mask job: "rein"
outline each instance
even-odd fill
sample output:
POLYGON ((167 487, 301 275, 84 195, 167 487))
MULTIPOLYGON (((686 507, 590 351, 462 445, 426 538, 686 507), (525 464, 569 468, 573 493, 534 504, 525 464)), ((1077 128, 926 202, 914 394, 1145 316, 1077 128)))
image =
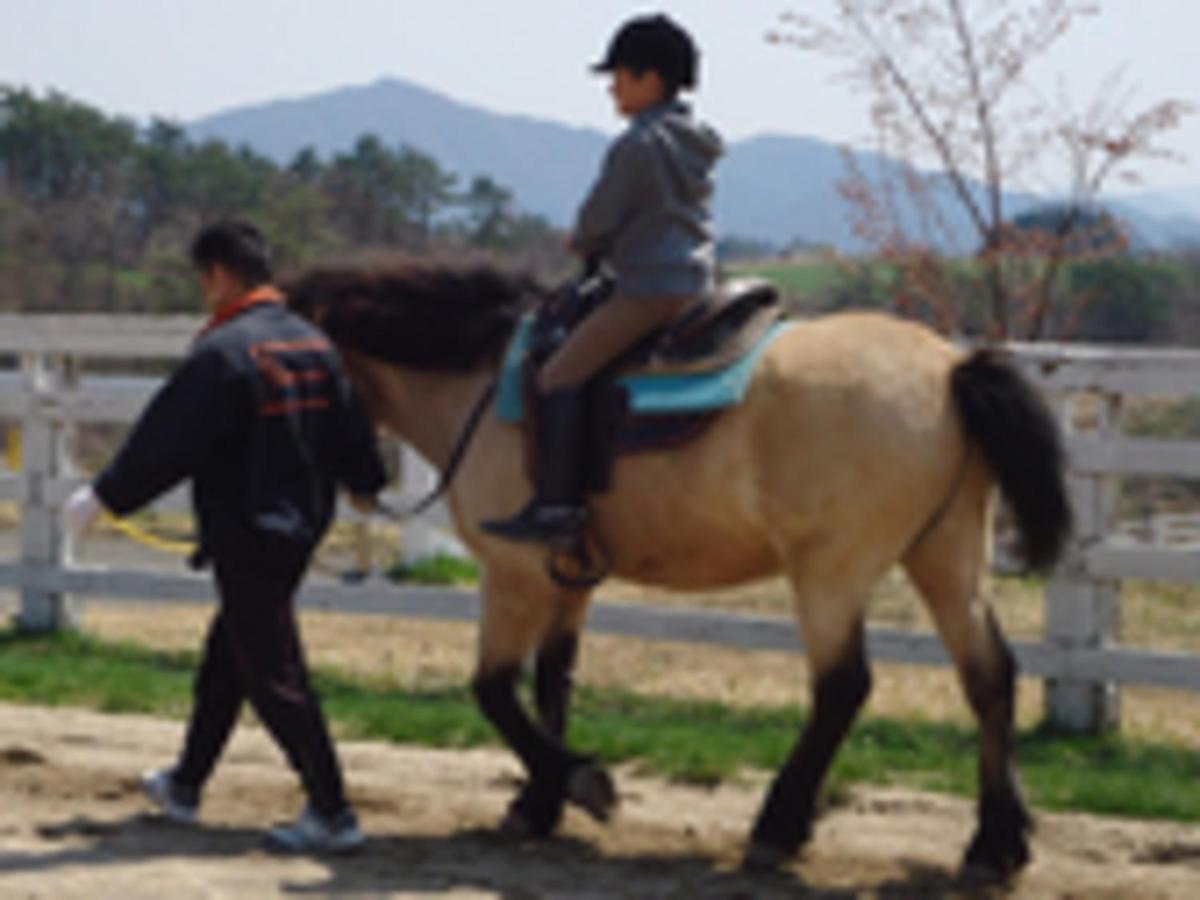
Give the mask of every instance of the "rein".
POLYGON ((438 483, 431 492, 411 507, 398 510, 381 501, 376 501, 376 508, 379 513, 395 522, 402 523, 423 513, 447 493, 484 415, 494 398, 498 388, 498 378, 490 382, 475 403, 457 438, 445 468, 440 475, 438 483))
MULTIPOLYGON (((567 545, 551 548, 546 561, 546 571, 557 584, 570 589, 590 589, 606 578, 611 568, 611 559, 605 546, 593 536, 590 547, 586 534, 582 533, 567 545)), ((498 378, 490 382, 474 405, 457 438, 449 459, 434 489, 414 505, 398 511, 382 501, 376 500, 376 511, 384 517, 401 524, 420 515, 446 494, 455 476, 486 411, 494 399, 500 382, 498 378)))

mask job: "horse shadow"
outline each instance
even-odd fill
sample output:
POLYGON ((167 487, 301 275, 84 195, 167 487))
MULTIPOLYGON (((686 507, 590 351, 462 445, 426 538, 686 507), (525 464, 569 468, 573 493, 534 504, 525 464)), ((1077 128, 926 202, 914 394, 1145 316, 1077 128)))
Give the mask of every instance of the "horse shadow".
MULTIPOLYGON (((507 900, 529 900, 542 897, 597 896, 711 898, 853 898, 865 894, 883 898, 962 896, 965 888, 943 869, 913 860, 899 861, 906 874, 896 879, 829 888, 809 885, 795 868, 768 872, 749 872, 730 868, 702 853, 603 853, 584 840, 568 836, 520 842, 486 829, 467 829, 448 835, 381 834, 370 837, 364 850, 351 856, 316 856, 325 874, 303 881, 284 876, 275 889, 284 894, 324 896, 348 894, 435 894, 457 890, 489 891, 507 900)), ((43 839, 70 841, 71 845, 49 853, 0 851, 0 876, 53 871, 65 867, 86 867, 103 879, 102 867, 166 858, 231 859, 263 855, 263 830, 224 826, 186 827, 173 825, 153 815, 138 814, 115 820, 78 817, 37 827, 43 839)))

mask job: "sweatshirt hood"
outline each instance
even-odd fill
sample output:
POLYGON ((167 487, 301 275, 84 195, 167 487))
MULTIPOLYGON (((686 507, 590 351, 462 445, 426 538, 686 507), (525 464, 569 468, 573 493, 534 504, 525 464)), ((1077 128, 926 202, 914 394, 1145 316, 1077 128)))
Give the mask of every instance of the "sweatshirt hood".
POLYGON ((648 131, 663 151, 669 167, 684 195, 691 199, 702 199, 711 195, 713 188, 713 168, 724 151, 724 142, 716 130, 693 117, 690 107, 680 100, 666 102, 638 115, 637 122, 648 131))

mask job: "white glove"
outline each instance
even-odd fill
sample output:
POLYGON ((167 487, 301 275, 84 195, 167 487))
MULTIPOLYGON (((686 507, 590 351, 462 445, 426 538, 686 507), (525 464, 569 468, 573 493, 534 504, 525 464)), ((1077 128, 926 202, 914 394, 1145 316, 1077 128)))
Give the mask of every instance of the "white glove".
POLYGON ((61 519, 64 529, 73 536, 80 536, 90 528, 103 509, 102 505, 93 490, 92 486, 88 484, 77 488, 66 501, 61 512, 61 519))

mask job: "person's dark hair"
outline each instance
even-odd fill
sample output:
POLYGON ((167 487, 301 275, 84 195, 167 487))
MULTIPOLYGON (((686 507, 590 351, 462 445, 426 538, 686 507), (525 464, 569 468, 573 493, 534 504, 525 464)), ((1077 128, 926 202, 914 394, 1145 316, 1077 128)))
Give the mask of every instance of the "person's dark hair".
POLYGON ((197 269, 206 273, 219 264, 239 279, 249 288, 270 282, 272 278, 269 251, 265 238, 256 226, 244 220, 226 220, 206 227, 198 233, 191 245, 191 259, 197 269))
POLYGON ((638 74, 653 70, 660 76, 669 94, 674 95, 680 90, 696 88, 698 81, 698 51, 692 38, 684 28, 666 15, 659 14, 635 18, 625 23, 612 38, 603 60, 593 66, 593 71, 607 72, 619 67, 625 67, 638 74))

